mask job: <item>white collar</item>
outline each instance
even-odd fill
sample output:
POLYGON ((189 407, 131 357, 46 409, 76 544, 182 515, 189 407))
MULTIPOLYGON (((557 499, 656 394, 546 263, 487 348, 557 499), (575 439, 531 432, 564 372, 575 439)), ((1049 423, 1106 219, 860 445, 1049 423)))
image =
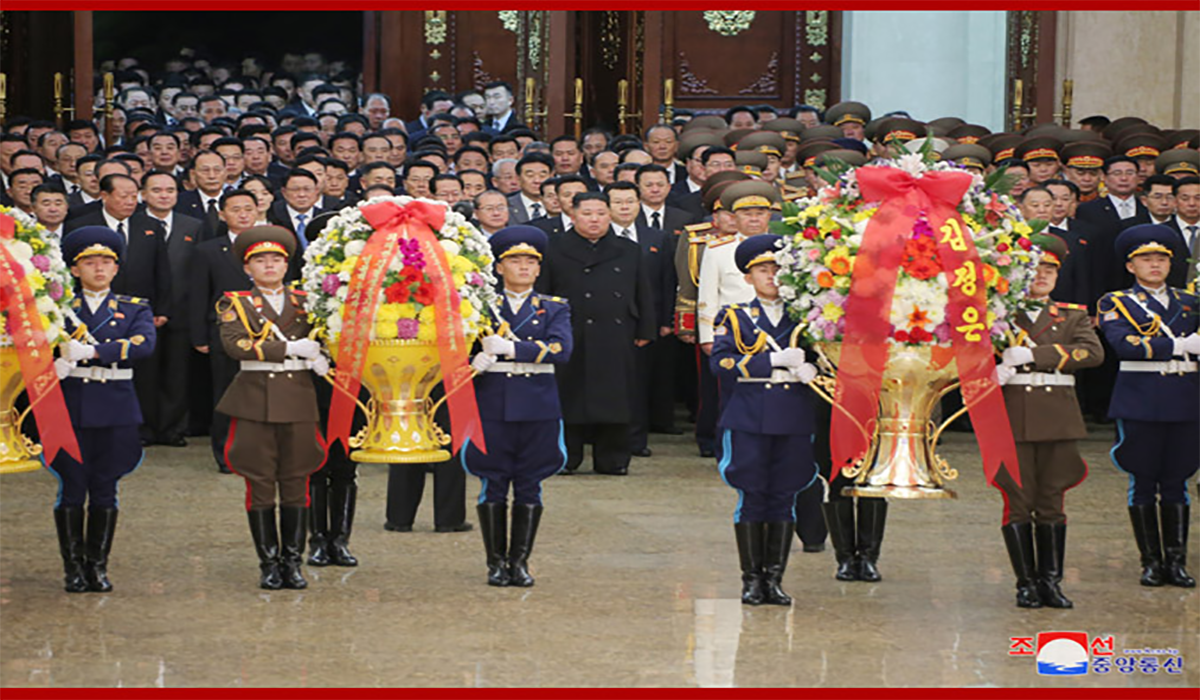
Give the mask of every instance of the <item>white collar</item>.
POLYGON ((293 208, 285 202, 285 206, 290 219, 294 221, 298 215, 305 215, 310 222, 314 214, 315 205, 305 212, 301 212, 293 208))
POLYGON ((774 309, 779 308, 783 306, 783 301, 781 298, 773 300, 764 299, 760 297, 756 297, 756 298, 762 307, 774 309))
POLYGON ((96 300, 104 300, 111 292, 111 288, 107 288, 102 291, 96 292, 86 289, 82 289, 85 298, 90 298, 96 300))
POLYGON ((285 294, 287 290, 285 285, 276 290, 269 290, 256 286, 255 289, 265 296, 275 297, 279 297, 285 294))
POLYGON ((1200 221, 1192 224, 1187 223, 1180 215, 1176 214, 1174 217, 1175 221, 1181 232, 1186 233, 1189 226, 1193 226, 1200 227, 1200 221))
POLYGON ((128 218, 123 220, 114 218, 107 210, 102 207, 101 210, 106 221, 107 226, 117 232, 119 225, 126 224, 125 229, 126 229, 125 234, 128 238, 129 233, 128 228, 128 218))
POLYGON ((665 221, 665 203, 657 208, 654 208, 643 202, 641 206, 648 222, 650 221, 650 216, 655 213, 661 214, 661 218, 665 221))
POLYGON ((543 215, 547 212, 545 205, 541 202, 530 199, 523 191, 519 191, 519 196, 522 201, 523 205, 528 213, 532 213, 532 206, 535 204, 540 207, 543 215))

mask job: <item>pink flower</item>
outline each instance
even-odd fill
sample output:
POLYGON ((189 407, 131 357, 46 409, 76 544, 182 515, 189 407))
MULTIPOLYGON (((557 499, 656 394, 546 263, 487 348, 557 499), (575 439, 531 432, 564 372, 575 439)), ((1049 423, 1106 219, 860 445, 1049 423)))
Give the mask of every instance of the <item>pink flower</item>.
POLYGON ((826 339, 831 341, 835 339, 837 335, 838 331, 836 324, 831 324, 826 326, 824 330, 824 334, 826 339))
POLYGON ((468 277, 468 283, 471 285, 481 287, 485 286, 485 281, 482 275, 478 273, 470 273, 468 277))
POLYGON ((61 284, 56 281, 50 281, 46 288, 51 299, 58 301, 63 296, 64 290, 61 284))
POLYGON ((938 339, 939 342, 944 343, 949 342, 951 338, 951 330, 948 323, 942 323, 935 327, 933 331, 934 336, 938 339))
POLYGON ((45 255, 33 255, 30 261, 36 269, 42 272, 47 272, 50 268, 50 260, 45 255))
POLYGON ((1007 254, 998 256, 995 261, 996 265, 1002 267, 1010 265, 1012 262, 1012 257, 1007 254))
POLYGON ((415 339, 419 331, 419 320, 411 318, 402 318, 397 321, 398 338, 405 340, 415 339))
POLYGON ((821 250, 817 248, 809 249, 807 253, 810 261, 818 261, 821 257, 821 250))
POLYGON ((337 274, 333 274, 331 273, 326 276, 322 282, 322 290, 328 294, 335 294, 341 286, 340 280, 337 274))

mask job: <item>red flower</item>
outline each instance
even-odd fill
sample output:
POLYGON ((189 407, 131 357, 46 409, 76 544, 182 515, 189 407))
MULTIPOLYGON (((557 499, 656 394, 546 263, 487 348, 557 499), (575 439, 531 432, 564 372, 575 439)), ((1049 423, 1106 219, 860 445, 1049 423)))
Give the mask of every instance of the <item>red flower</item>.
POLYGON ((929 342, 933 338, 932 334, 927 331, 923 328, 918 327, 909 332, 909 336, 910 342, 918 343, 929 342))
POLYGON ((830 237, 831 237, 835 240, 840 240, 842 236, 842 233, 840 229, 835 229, 830 233, 830 237))
POLYGON ((910 342, 910 336, 908 332, 903 330, 897 330, 894 335, 895 341, 902 343, 906 343, 910 342))
POLYGON ((1002 253, 1007 252, 1010 248, 1008 244, 1004 243, 1000 243, 997 247, 997 251, 1002 253))
POLYGON ((412 297, 415 302, 425 305, 433 304, 434 298, 434 288, 429 284, 423 283, 418 286, 417 290, 413 293, 412 297))
POLYGON ((401 283, 407 286, 414 284, 424 282, 424 273, 411 265, 403 267, 400 273, 401 279, 401 283))
POLYGON ((919 237, 906 241, 902 267, 906 273, 916 279, 924 280, 932 278, 941 272, 941 265, 936 250, 936 245, 931 238, 919 237))
POLYGON ((803 236, 808 240, 815 240, 819 236, 819 232, 817 228, 810 226, 803 231, 803 236))
POLYGON ((385 290, 385 297, 388 303, 404 303, 408 301, 410 296, 410 287, 402 282, 398 282, 388 286, 385 290))
POLYGON ((1023 250, 1028 251, 1032 248, 1032 241, 1028 238, 1021 238, 1018 240, 1018 244, 1023 250))

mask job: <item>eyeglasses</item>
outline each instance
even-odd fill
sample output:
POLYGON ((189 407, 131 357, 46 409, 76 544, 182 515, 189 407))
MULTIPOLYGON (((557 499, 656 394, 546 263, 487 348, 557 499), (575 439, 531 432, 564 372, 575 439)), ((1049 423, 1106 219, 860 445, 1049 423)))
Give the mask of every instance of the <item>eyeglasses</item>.
POLYGON ((502 203, 497 205, 491 205, 478 207, 476 211, 485 212, 497 212, 504 211, 508 207, 502 203))

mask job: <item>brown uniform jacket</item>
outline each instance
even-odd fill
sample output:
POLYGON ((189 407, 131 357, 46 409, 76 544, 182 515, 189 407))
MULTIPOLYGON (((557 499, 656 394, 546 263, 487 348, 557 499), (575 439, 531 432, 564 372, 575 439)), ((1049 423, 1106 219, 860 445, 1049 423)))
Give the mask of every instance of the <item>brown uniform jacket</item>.
MULTIPOLYGON (((1051 302, 1032 323, 1024 313, 1016 317, 1016 326, 1029 337, 1024 344, 1032 349, 1035 363, 1018 368, 1019 373, 1039 372, 1072 374, 1082 369, 1098 366, 1103 362, 1104 352, 1098 337, 1093 329, 1085 306, 1051 302)), ((1074 386, 1036 386, 1011 384, 1003 387, 1003 393, 1015 441, 1021 442, 1041 442, 1082 439, 1087 435, 1074 386)))
MULTIPOLYGON (((279 316, 258 290, 229 292, 217 302, 221 341, 226 352, 233 360, 281 363, 285 360, 286 344, 270 327, 275 326, 290 340, 304 339, 311 330, 303 308, 303 291, 290 291, 286 294, 282 312, 279 316)), ((216 409, 232 417, 269 423, 319 422, 319 414, 312 373, 306 369, 282 371, 243 370, 235 376, 216 409)))
POLYGON ((711 222, 686 226, 676 242, 674 263, 678 284, 675 305, 674 323, 676 335, 696 338, 696 316, 699 274, 700 266, 707 241, 712 238, 714 229, 711 222))

